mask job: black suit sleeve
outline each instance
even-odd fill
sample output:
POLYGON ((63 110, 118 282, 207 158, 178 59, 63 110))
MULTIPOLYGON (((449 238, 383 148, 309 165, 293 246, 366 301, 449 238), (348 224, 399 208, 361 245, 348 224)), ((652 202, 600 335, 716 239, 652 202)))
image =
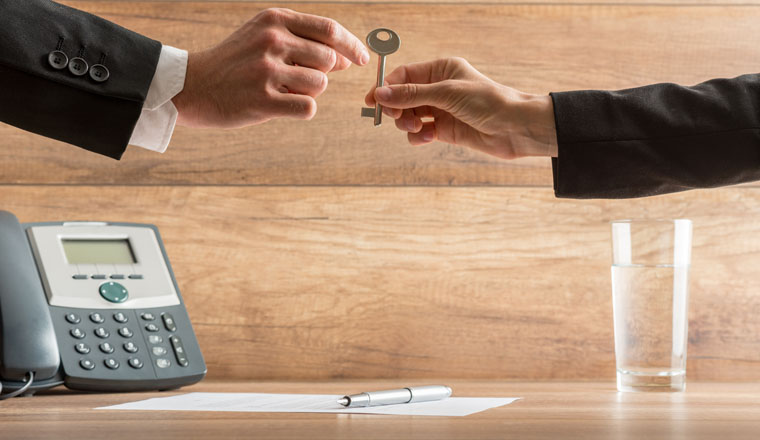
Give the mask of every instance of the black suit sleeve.
POLYGON ((93 15, 46 0, 0 0, 0 120, 23 129, 78 146, 117 159, 123 154, 139 116, 154 74, 162 46, 160 42, 147 38, 93 15), (73 69, 72 58, 82 58, 87 65, 87 71, 73 69), (50 53, 59 49, 66 57, 50 57, 50 53), (61 68, 67 57, 69 63, 61 68))
POLYGON ((741 183, 760 179, 760 75, 752 74, 730 79, 716 79, 691 87, 668 84, 659 84, 619 91, 580 91, 552 93, 558 141, 558 157, 552 159, 555 196, 572 198, 627 198, 648 196, 697 188, 708 188, 741 183))

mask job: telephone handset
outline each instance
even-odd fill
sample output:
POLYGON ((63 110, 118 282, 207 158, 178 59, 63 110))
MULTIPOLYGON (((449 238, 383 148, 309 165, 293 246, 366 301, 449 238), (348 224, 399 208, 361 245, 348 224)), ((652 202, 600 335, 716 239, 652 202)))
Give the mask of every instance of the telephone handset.
POLYGON ((147 224, 94 222, 20 223, 13 214, 0 210, 0 392, 12 391, 1 398, 30 393, 62 384, 72 389, 99 391, 127 391, 172 389, 198 382, 205 376, 206 367, 157 228, 147 224))

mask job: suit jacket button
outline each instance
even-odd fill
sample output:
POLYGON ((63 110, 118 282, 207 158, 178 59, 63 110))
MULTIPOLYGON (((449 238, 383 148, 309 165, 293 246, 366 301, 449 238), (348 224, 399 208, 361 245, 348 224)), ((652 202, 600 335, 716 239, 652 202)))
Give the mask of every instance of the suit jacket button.
POLYGON ((64 69, 68 63, 68 59, 67 55, 63 52, 59 50, 54 50, 49 53, 48 57, 48 61, 51 67, 58 70, 64 69))
POLYGON ((89 69, 89 74, 92 79, 97 82, 104 82, 109 78, 110 74, 109 70, 105 66, 101 64, 95 64, 89 69))
POLYGON ((76 57, 71 59, 68 65, 69 71, 73 74, 77 76, 81 76, 88 72, 88 64, 82 57, 76 57))

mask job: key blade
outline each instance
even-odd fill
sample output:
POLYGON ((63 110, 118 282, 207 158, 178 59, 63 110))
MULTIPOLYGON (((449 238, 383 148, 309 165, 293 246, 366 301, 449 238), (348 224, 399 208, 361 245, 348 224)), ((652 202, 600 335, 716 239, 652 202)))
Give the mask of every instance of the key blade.
POLYGON ((362 108, 361 111, 361 116, 364 117, 369 117, 374 118, 375 116, 375 108, 362 108))

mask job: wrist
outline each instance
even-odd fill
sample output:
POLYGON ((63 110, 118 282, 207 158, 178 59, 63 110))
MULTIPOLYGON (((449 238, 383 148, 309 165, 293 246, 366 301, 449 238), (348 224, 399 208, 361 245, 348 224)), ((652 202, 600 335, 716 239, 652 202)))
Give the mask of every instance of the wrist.
POLYGON ((197 93, 198 89, 199 63, 201 63, 201 53, 196 52, 188 54, 185 82, 182 91, 172 98, 172 102, 177 110, 178 114, 177 119, 177 124, 185 126, 197 126, 198 102, 197 93))
POLYGON ((522 108, 520 113, 523 115, 523 122, 522 126, 524 131, 521 137, 524 142, 523 149, 523 156, 533 156, 556 157, 558 149, 553 103, 552 99, 550 95, 532 95, 526 94, 521 103, 522 108))

